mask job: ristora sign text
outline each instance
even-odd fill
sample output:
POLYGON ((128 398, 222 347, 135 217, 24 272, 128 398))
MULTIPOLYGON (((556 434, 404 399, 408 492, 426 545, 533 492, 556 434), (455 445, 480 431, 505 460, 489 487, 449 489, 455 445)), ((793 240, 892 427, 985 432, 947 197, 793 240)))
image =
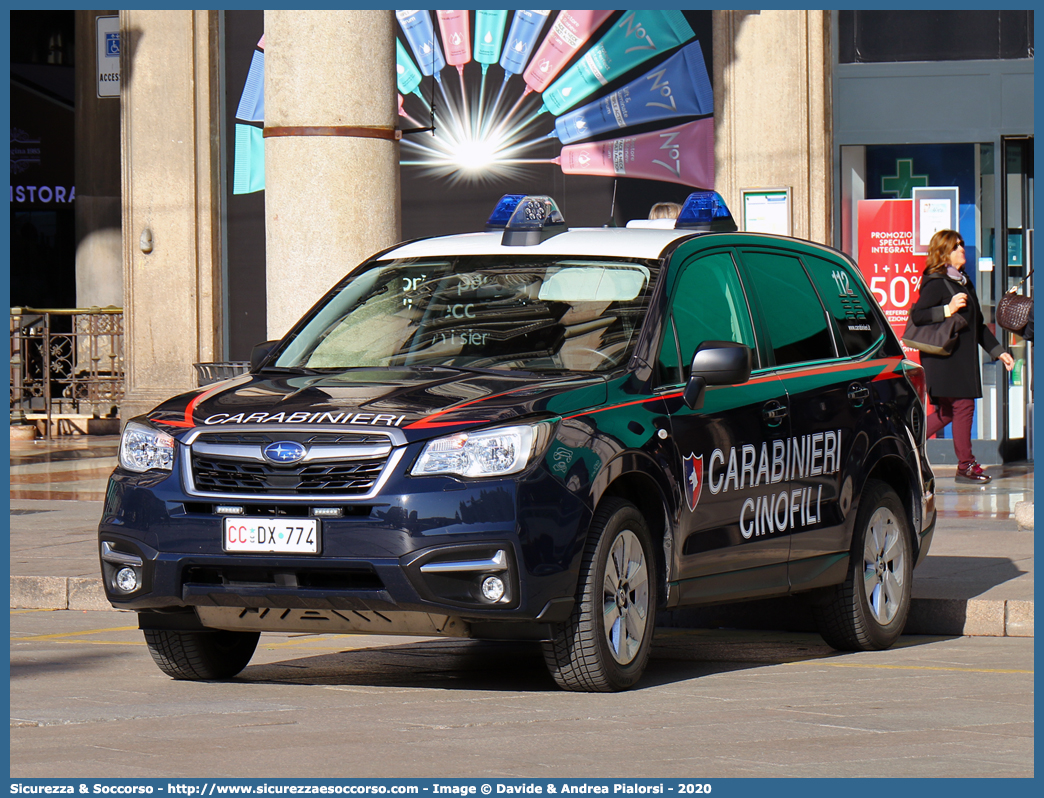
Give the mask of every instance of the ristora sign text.
POLYGON ((75 186, 59 186, 11 185, 10 190, 10 203, 15 204, 33 204, 72 203, 75 199, 76 193, 75 186))

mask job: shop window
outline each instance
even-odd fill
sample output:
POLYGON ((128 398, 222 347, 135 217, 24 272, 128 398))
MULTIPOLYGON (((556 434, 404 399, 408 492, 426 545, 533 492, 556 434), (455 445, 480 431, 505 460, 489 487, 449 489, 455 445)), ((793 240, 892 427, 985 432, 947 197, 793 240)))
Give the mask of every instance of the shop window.
POLYGON ((1033 58, 1033 10, 1014 10, 1004 11, 974 10, 860 11, 838 11, 839 63, 878 63, 920 61, 1023 59, 1033 58))

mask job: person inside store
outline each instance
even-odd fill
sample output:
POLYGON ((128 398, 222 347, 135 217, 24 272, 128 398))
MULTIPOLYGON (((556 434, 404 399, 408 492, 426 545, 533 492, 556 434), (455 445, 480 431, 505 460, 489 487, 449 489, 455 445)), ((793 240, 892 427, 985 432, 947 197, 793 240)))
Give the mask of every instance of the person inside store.
POLYGON ((955 451, 958 461, 956 482, 985 485, 992 479, 974 459, 971 438, 975 399, 982 396, 977 349, 981 346, 994 360, 1000 359, 1009 372, 1014 368, 1014 360, 986 325, 974 288, 964 270, 966 259, 964 241, 956 230, 940 230, 934 234, 930 242, 918 300, 911 309, 910 318, 916 326, 938 323, 955 314, 963 316, 968 325, 959 332, 957 345, 949 356, 937 356, 922 352, 921 361, 926 377, 928 393, 936 412, 927 421, 926 435, 929 439, 951 423, 955 451))

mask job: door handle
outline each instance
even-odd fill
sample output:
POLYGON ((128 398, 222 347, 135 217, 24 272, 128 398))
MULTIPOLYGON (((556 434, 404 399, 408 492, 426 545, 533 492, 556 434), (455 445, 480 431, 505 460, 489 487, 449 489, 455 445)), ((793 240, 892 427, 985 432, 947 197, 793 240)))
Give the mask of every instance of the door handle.
POLYGON ((768 426, 775 427, 780 425, 788 416, 788 408, 783 404, 776 400, 772 400, 763 407, 762 414, 764 419, 768 426))
POLYGON ((870 390, 864 385, 858 383, 854 383, 849 387, 848 394, 849 400, 857 407, 861 406, 870 396, 870 390))

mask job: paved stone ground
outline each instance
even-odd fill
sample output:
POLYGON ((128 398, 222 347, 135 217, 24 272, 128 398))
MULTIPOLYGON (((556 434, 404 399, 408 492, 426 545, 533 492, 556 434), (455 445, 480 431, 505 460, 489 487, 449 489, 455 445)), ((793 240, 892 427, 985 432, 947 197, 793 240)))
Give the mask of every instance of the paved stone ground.
POLYGON ((906 636, 888 652, 837 654, 809 633, 659 630, 648 673, 636 689, 622 694, 575 694, 555 690, 536 646, 433 640, 266 634, 254 659, 237 680, 217 683, 173 682, 156 669, 128 612, 11 611, 11 778, 298 777, 639 777, 701 779, 732 777, 1033 777, 1033 640, 1016 638, 906 636))

